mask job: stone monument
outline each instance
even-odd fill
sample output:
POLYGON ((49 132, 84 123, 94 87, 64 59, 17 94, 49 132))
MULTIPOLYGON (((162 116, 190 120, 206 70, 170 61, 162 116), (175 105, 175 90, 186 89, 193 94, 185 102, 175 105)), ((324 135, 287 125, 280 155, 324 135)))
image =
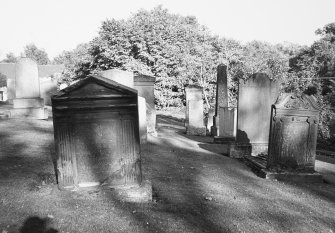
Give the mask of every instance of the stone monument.
POLYGON ((217 68, 217 75, 216 98, 215 115, 213 118, 213 125, 211 129, 211 133, 214 138, 214 143, 223 143, 233 141, 235 140, 236 132, 236 108, 228 107, 228 89, 227 82, 228 84, 227 73, 227 65, 220 64, 217 68))
POLYGON ((279 169, 288 170, 310 172, 314 172, 317 137, 319 114, 319 109, 313 96, 309 96, 304 94, 300 96, 292 94, 283 94, 272 107, 271 118, 271 123, 269 143, 267 168, 272 169, 281 168, 279 169))
POLYGON ((229 153, 230 157, 242 157, 246 155, 256 155, 262 153, 267 153, 268 148, 268 144, 270 124, 271 105, 275 102, 279 94, 279 87, 278 83, 271 80, 269 78, 265 73, 256 73, 249 79, 239 84, 237 119, 237 130, 236 143, 230 144, 229 153))
POLYGON ((56 95, 52 97, 52 102, 55 138, 56 156, 53 160, 56 162, 59 189, 72 190, 104 186, 111 187, 123 200, 132 201, 147 201, 152 199, 151 184, 142 181, 138 109, 138 95, 136 90, 109 79, 98 76, 90 76, 62 90, 56 95))
POLYGON ((204 109, 203 106, 202 91, 202 87, 197 85, 192 84, 185 87, 186 97, 186 117, 185 119, 186 133, 190 135, 201 135, 205 136, 206 134, 206 128, 204 124, 204 118, 203 113, 204 109))
POLYGON ((25 117, 39 119, 47 119, 47 112, 44 108, 44 102, 42 98, 40 98, 40 87, 38 73, 38 69, 37 65, 35 61, 29 58, 20 58, 15 67, 15 73, 16 71, 15 80, 15 99, 13 99, 13 109, 10 110, 11 117, 16 118, 25 117))

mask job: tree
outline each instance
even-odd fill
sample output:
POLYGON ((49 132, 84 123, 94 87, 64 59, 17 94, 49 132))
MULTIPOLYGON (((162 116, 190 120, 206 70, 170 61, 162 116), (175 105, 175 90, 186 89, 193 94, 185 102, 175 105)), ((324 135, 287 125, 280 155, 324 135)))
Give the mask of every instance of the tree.
POLYGON ((29 44, 25 46, 24 51, 25 56, 34 59, 37 63, 37 64, 41 65, 45 65, 50 63, 50 61, 48 57, 48 54, 42 49, 37 48, 37 46, 33 44, 29 44))
POLYGON ((1 61, 1 62, 8 63, 16 63, 18 59, 14 54, 14 53, 11 52, 11 53, 6 54, 6 58, 1 61))

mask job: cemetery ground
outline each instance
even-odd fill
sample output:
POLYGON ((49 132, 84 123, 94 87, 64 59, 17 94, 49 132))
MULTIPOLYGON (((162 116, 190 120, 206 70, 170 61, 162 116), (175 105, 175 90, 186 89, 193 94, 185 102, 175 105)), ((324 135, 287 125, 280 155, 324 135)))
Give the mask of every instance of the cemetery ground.
MULTIPOLYGON (((320 183, 316 184, 301 184, 266 180, 258 177, 242 162, 220 154, 222 145, 212 143, 212 137, 186 136, 182 122, 178 118, 158 115, 158 137, 149 137, 148 144, 142 147, 142 166, 145 179, 150 180, 153 188, 153 201, 149 203, 128 203, 120 201, 106 188, 76 192, 60 192, 55 184, 54 168, 50 155, 54 153, 52 120, 38 120, 4 119, 0 120, 0 232, 168 232, 335 232, 335 184, 320 183)), ((321 164, 317 161, 317 168, 321 164)))

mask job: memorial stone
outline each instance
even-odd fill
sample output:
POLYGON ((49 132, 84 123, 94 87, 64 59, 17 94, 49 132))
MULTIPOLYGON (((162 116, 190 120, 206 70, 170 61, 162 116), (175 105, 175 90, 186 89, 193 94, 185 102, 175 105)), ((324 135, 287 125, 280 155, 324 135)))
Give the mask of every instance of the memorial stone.
POLYGON ((279 86, 277 82, 270 80, 266 74, 262 73, 256 73, 249 79, 239 84, 238 106, 237 115, 237 130, 236 143, 230 145, 230 157, 241 157, 245 155, 256 155, 262 153, 267 153, 268 148, 268 144, 270 124, 271 106, 275 101, 279 93, 279 86))
POLYGON ((205 136, 206 134, 206 128, 204 125, 203 106, 202 91, 202 87, 197 85, 189 85, 185 88, 186 96, 186 116, 185 120, 186 128, 186 133, 190 135, 201 135, 205 136))
POLYGON ((221 64, 217 67, 217 71, 216 92, 216 100, 215 111, 215 115, 213 118, 213 126, 211 130, 212 137, 213 136, 219 136, 220 118, 219 114, 221 106, 222 107, 228 107, 227 77, 227 66, 223 64, 221 64))
POLYGON ((269 143, 267 166, 268 169, 280 168, 282 170, 295 171, 314 172, 317 137, 319 114, 319 109, 313 96, 303 95, 300 96, 292 94, 283 94, 272 107, 271 118, 271 123, 269 143))
POLYGON ((142 201, 151 200, 151 187, 142 181, 138 109, 138 98, 137 91, 114 81, 100 76, 90 76, 62 90, 52 98, 52 103, 54 126, 56 153, 55 161, 57 169, 58 185, 61 190, 66 189, 74 190, 90 187, 98 187, 103 184, 110 187, 125 198, 137 199, 132 201, 142 201))
POLYGON ((40 96, 40 87, 38 73, 38 69, 37 65, 35 61, 29 58, 20 58, 15 67, 16 68, 15 83, 15 99, 13 99, 13 108, 11 111, 11 117, 24 117, 42 119, 47 119, 47 113, 44 107, 43 99, 40 96))

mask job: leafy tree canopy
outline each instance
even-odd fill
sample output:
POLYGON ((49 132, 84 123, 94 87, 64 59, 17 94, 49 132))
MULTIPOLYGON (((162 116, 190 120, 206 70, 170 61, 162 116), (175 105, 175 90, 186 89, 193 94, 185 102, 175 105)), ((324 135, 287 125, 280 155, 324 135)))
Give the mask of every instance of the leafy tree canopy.
POLYGON ((25 46, 24 51, 25 56, 34 59, 37 63, 37 64, 41 65, 45 65, 50 63, 50 61, 48 57, 48 54, 42 49, 37 48, 37 46, 33 44, 29 44, 25 46))

